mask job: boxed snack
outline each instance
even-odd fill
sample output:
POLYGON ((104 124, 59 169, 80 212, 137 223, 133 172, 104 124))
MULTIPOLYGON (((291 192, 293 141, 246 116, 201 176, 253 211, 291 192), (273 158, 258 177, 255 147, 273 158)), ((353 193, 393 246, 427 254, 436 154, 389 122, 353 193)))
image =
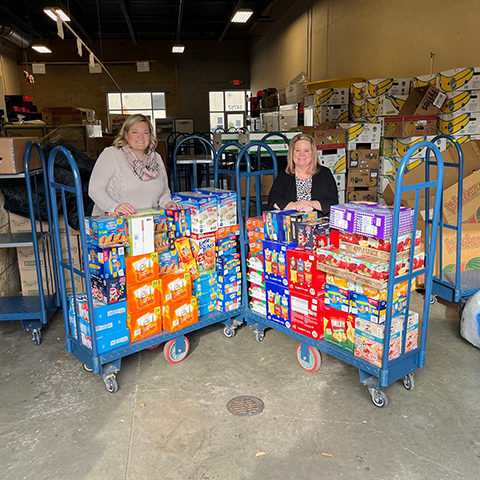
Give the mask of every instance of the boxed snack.
MULTIPOLYGON (((417 312, 410 311, 408 316, 407 325, 406 337, 405 348, 405 353, 406 353, 415 349, 418 348, 419 330, 419 316, 417 312)), ((403 321, 402 322, 403 326, 404 316, 400 317, 403 321)))
POLYGON ((346 290, 349 290, 350 292, 355 291, 356 284, 357 283, 353 281, 344 277, 335 275, 329 273, 327 274, 326 275, 326 283, 327 283, 332 286, 336 286, 346 290))
POLYGON ((290 317, 290 292, 286 287, 273 283, 265 282, 266 287, 267 307, 267 319, 279 324, 287 328, 291 328, 290 317))
POLYGON ((293 243, 298 241, 298 223, 306 223, 315 221, 317 218, 317 211, 311 212, 297 212, 293 214, 284 216, 284 220, 285 240, 287 242, 293 242, 293 243))
POLYGON ((209 303, 201 305, 199 303, 198 308, 198 315, 201 316, 211 313, 216 310, 216 301, 214 300, 209 303))
POLYGON ((306 222, 301 222, 296 225, 297 233, 298 244, 299 248, 311 250, 316 250, 316 242, 315 237, 319 235, 323 236, 327 236, 330 230, 329 227, 329 221, 328 217, 323 217, 312 221, 306 222))
POLYGON ((163 232, 156 232, 154 235, 155 252, 159 253, 159 254, 169 250, 175 250, 175 244, 173 232, 161 231, 163 232))
POLYGON ((240 254, 236 253, 235 254, 222 256, 217 259, 217 274, 220 276, 225 276, 232 273, 236 273, 240 272, 241 266, 241 261, 240 254))
POLYGON ((214 195, 217 199, 217 213, 218 227, 222 227, 237 224, 237 198, 236 191, 218 189, 214 188, 198 188, 196 192, 207 195, 214 195))
POLYGON ((194 260, 193 252, 192 251, 189 238, 185 237, 177 237, 175 240, 175 246, 178 253, 178 258, 180 263, 186 264, 194 260))
POLYGON ((126 233, 127 237, 126 254, 130 256, 135 256, 147 254, 155 252, 154 231, 154 222, 153 215, 140 212, 138 214, 125 217, 126 233))
POLYGON ((324 295, 313 296, 296 292, 290 292, 290 318, 292 331, 305 335, 316 340, 321 340, 324 335, 324 295))
POLYGON ((317 270, 317 260, 316 253, 309 250, 304 250, 296 248, 287 250, 288 280, 288 285, 291 292, 307 293, 313 296, 316 296, 324 291, 326 276, 324 272, 317 270))
POLYGON ((151 253, 149 254, 141 255, 133 257, 133 256, 125 256, 126 264, 126 273, 128 285, 132 285, 139 284, 158 279, 159 273, 158 253, 151 253))
POLYGON ((103 246, 107 246, 125 242, 126 240, 126 236, 124 219, 122 217, 107 215, 102 216, 85 217, 85 228, 87 237, 87 241, 93 245, 103 246))
POLYGON ((110 278, 102 278, 94 275, 90 275, 92 297, 97 300, 105 304, 111 304, 125 301, 127 299, 126 282, 126 278, 125 276, 110 278))
POLYGON ((197 263, 199 274, 208 273, 215 271, 216 250, 215 237, 213 234, 203 235, 192 234, 190 238, 190 246, 193 257, 197 263))
POLYGON ((175 302, 184 299, 189 299, 192 294, 191 278, 189 272, 178 271, 175 272, 163 274, 159 276, 158 284, 160 295, 160 300, 162 305, 165 305, 169 302, 175 302))
POLYGON ((191 235, 191 216, 189 208, 183 208, 181 209, 166 209, 167 220, 168 224, 168 230, 174 232, 175 237, 187 236, 187 237, 191 235))
POLYGON ((252 298, 249 302, 249 308, 257 313, 258 313, 265 316, 267 315, 267 307, 266 300, 256 299, 258 298, 252 298))
POLYGON ((324 314, 324 339, 339 346, 352 353, 354 353, 355 339, 355 317, 348 313, 333 309, 325 305, 324 314))
POLYGON ((162 331, 162 323, 161 306, 152 306, 150 307, 127 315, 127 325, 130 332, 130 340, 132 343, 141 339, 146 338, 162 331))
POLYGON ((258 216, 256 217, 251 217, 246 219, 246 227, 247 231, 259 231, 264 232, 264 217, 262 216, 258 216))
MULTIPOLYGON (((379 300, 386 302, 387 298, 388 290, 388 284, 386 281, 379 289, 370 287, 359 282, 350 282, 354 284, 354 286, 351 290, 370 299, 379 300)), ((394 287, 394 299, 400 297, 406 297, 408 290, 408 281, 403 281, 405 282, 396 283, 394 287)), ((414 282, 412 282, 412 286, 414 287, 414 282)), ((327 274, 327 279, 329 276, 327 274)))
POLYGON ((350 290, 334 285, 326 283, 325 286, 325 306, 347 313, 350 313, 350 298, 351 294, 350 290))
MULTIPOLYGON (((355 320, 355 346, 354 355, 360 358, 379 367, 382 367, 382 357, 384 349, 385 324, 377 324, 358 317, 355 320)), ((401 353, 402 341, 402 331, 403 321, 399 318, 393 318, 391 323, 389 353, 389 361, 399 357, 401 353)))
POLYGON ((173 195, 172 201, 179 203, 189 208, 191 216, 191 228, 192 233, 203 234, 211 233, 216 231, 218 227, 217 218, 217 197, 190 192, 178 192, 173 195))
POLYGON ((266 239, 272 240, 280 242, 285 240, 284 221, 284 216, 293 214, 298 212, 295 210, 272 210, 270 211, 263 212, 264 224, 264 231, 266 239))
MULTIPOLYGON (((350 313, 356 316, 370 321, 374 323, 380 324, 385 322, 387 310, 386 311, 387 302, 383 300, 373 299, 354 291, 355 292, 351 292, 350 305, 350 313)), ((394 317, 404 312, 406 305, 406 298, 402 296, 394 296, 392 306, 392 316, 394 317)))
POLYGON ((297 247, 296 243, 287 244, 287 243, 268 240, 264 240, 263 244, 264 254, 264 272, 265 280, 276 283, 280 285, 287 286, 288 284, 287 269, 287 250, 297 247))
POLYGON ((169 250, 158 254, 159 274, 167 273, 173 271, 177 269, 179 265, 178 260, 178 252, 175 250, 169 250))
MULTIPOLYGON (((215 236, 216 240, 219 240, 229 236, 233 235, 238 237, 240 235, 240 231, 239 224, 234 224, 234 225, 219 227, 215 233, 215 236)), ((262 230, 263 232, 263 227, 262 230)))
POLYGON ((103 279, 119 277, 125 276, 125 250, 123 246, 118 245, 107 247, 99 246, 91 244, 87 244, 88 250, 89 267, 91 275, 94 275, 103 279))
POLYGON ((198 307, 196 298, 193 297, 189 300, 181 300, 162 307, 163 323, 163 328, 169 332, 173 332, 194 324, 198 322, 198 307))
POLYGON ((193 291, 196 296, 198 292, 206 290, 212 290, 215 288, 217 281, 217 275, 216 271, 211 273, 202 275, 193 281, 193 291))
MULTIPOLYGON (((230 236, 219 239, 216 240, 215 246, 216 256, 230 255, 236 253, 237 253, 237 246, 238 242, 237 240, 237 236, 231 233, 230 236)), ((259 233, 257 232, 248 232, 251 233, 259 233)))
POLYGON ((144 284, 128 286, 127 289, 127 305, 128 313, 131 314, 145 309, 149 309, 160 305, 160 299, 159 284, 158 279, 144 284))

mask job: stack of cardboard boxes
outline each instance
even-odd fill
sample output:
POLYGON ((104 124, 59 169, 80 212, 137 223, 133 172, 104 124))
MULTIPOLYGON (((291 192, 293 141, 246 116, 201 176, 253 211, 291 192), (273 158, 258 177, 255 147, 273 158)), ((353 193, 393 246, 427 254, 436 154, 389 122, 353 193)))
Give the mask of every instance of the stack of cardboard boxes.
POLYGON ((314 119, 314 125, 319 125, 323 123, 332 121, 343 122, 347 121, 349 110, 349 92, 348 88, 324 88, 316 91, 315 94, 314 119))

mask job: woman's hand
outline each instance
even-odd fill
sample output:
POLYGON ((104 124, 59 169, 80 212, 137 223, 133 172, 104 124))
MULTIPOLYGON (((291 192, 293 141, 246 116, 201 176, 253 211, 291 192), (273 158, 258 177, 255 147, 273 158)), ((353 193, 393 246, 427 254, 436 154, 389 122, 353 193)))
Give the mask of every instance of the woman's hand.
POLYGON ((121 215, 133 215, 137 213, 133 206, 128 203, 121 203, 123 204, 119 204, 115 209, 114 212, 121 215))
POLYGON ((296 201, 296 206, 295 208, 300 212, 311 212, 315 210, 321 211, 322 210, 321 203, 318 201, 301 200, 297 202, 296 201))
POLYGON ((170 209, 181 209, 185 208, 184 206, 176 202, 170 201, 165 204, 165 208, 170 209))

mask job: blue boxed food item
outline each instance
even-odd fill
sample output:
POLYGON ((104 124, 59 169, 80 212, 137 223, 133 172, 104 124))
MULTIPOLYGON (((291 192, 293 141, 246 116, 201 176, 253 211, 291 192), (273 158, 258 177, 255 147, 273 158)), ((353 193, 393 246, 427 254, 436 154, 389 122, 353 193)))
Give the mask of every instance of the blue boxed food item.
POLYGON ((303 249, 312 250, 316 250, 316 236, 321 235, 328 235, 330 231, 329 222, 328 217, 320 218, 306 222, 301 222, 296 225, 297 233, 298 246, 303 249))
POLYGON ((90 279, 91 281, 92 297, 104 304, 111 304, 126 301, 126 276, 111 278, 102 278, 91 274, 90 279))
POLYGON ((241 267, 241 263, 240 254, 236 253, 231 255, 222 256, 217 259, 217 272, 219 277, 227 276, 227 275, 240 272, 241 267))
POLYGON ((100 246, 88 243, 88 255, 90 274, 105 279, 125 276, 125 251, 124 247, 118 245, 107 247, 100 246))
POLYGON ((237 253, 237 247, 238 243, 236 234, 231 234, 226 237, 216 240, 216 253, 217 257, 237 253))
POLYGON ((158 254, 159 270, 159 274, 167 273, 174 271, 178 268, 178 254, 176 250, 168 250, 158 254))
POLYGON ((264 256, 264 277, 266 281, 274 282, 280 285, 286 286, 288 285, 287 264, 287 250, 294 248, 298 245, 295 243, 288 244, 284 242, 280 242, 269 240, 264 240, 263 244, 264 256))
POLYGON ((88 242, 94 245, 105 246, 126 242, 126 235, 124 219, 121 217, 110 215, 105 215, 103 216, 94 216, 85 218, 85 227, 87 239, 88 242))
POLYGON ((265 282, 266 287, 267 307, 267 319, 291 329, 290 314, 290 294, 288 288, 282 286, 271 282, 265 282))
POLYGON ((347 289, 329 283, 325 283, 325 298, 324 305, 346 313, 350 313, 350 307, 351 291, 347 289))
POLYGON ((270 211, 263 212, 264 223, 264 227, 265 239, 277 241, 285 241, 284 218, 287 215, 291 215, 298 212, 295 210, 272 210, 270 211))
POLYGON ((168 224, 168 230, 174 233, 174 237, 191 236, 191 216, 189 208, 183 208, 181 209, 166 209, 167 220, 168 224))

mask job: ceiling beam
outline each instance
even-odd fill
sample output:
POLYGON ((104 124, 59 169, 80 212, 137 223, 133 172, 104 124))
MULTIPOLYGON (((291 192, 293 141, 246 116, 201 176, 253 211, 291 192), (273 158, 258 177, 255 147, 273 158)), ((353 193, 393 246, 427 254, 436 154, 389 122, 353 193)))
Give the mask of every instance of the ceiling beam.
POLYGON ((184 2, 183 0, 179 0, 179 6, 178 17, 177 26, 176 43, 178 44, 180 43, 181 31, 183 12, 184 6, 184 2))
POLYGON ((243 2, 243 0, 238 0, 237 4, 234 9, 222 33, 218 39, 216 43, 217 45, 222 41, 226 34, 232 22, 231 22, 234 12, 236 12, 241 6, 243 2))
POLYGON ((130 18, 125 4, 124 0, 119 0, 121 8, 125 18, 130 35, 134 46, 137 46, 137 43, 130 18))

